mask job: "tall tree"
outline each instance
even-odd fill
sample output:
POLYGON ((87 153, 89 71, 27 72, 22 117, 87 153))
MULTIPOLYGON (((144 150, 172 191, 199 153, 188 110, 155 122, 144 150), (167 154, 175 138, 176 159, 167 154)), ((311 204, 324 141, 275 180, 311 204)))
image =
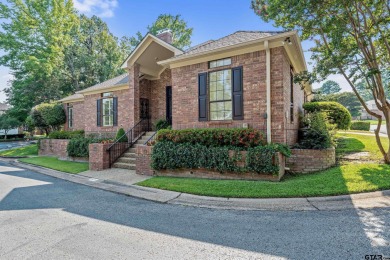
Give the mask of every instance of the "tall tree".
POLYGON ((322 79, 331 74, 342 74, 369 115, 378 119, 378 126, 375 131, 376 141, 386 163, 390 164, 390 145, 385 146, 379 135, 382 119, 386 119, 387 137, 390 141, 390 104, 386 98, 384 78, 384 72, 390 71, 390 8, 388 0, 335 0, 313 1, 281 0, 252 0, 252 7, 259 16, 266 21, 274 20, 276 25, 289 30, 294 29, 299 30, 303 40, 310 39, 315 41, 316 45, 312 50, 312 58, 316 63, 312 74, 304 73, 301 77, 297 77, 297 81, 313 80, 313 78, 322 79), (359 82, 364 82, 369 90, 379 110, 383 112, 383 116, 368 108, 356 87, 359 82))
POLYGON ((14 76, 11 87, 5 91, 8 95, 9 103, 13 106, 13 110, 22 117, 26 117, 33 104, 61 97, 62 91, 59 84, 57 75, 59 72, 58 68, 62 67, 64 55, 63 48, 71 43, 70 33, 72 29, 77 23, 77 17, 71 0, 49 0, 45 1, 37 0, 22 1, 18 0, 8 0, 7 3, 0 3, 0 19, 2 20, 0 34, 0 47, 5 53, 0 59, 0 64, 9 67, 14 76))
MULTIPOLYGON (((162 14, 158 16, 155 22, 148 26, 147 27, 148 32, 154 35, 158 35, 159 31, 167 29, 171 30, 172 34, 172 45, 180 49, 190 47, 191 43, 191 39, 193 28, 189 28, 186 21, 179 15, 162 14)), ((123 47, 128 53, 134 49, 141 41, 143 38, 142 32, 137 32, 135 36, 130 37, 124 37, 121 39, 123 47)))
POLYGON ((327 80, 326 82, 322 84, 321 89, 320 87, 321 94, 334 94, 340 92, 341 88, 338 83, 332 80, 327 80))
POLYGON ((21 125, 20 121, 13 117, 9 114, 7 113, 3 113, 5 114, 0 115, 0 130, 3 130, 4 132, 4 139, 7 139, 7 136, 9 131, 16 128, 21 125))

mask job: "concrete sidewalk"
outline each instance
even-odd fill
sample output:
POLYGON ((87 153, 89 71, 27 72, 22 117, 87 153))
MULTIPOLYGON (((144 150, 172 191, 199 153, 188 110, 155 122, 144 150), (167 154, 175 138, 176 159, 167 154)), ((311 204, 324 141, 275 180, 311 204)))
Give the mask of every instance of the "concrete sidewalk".
POLYGON ((208 197, 144 187, 137 186, 132 184, 150 177, 137 175, 133 172, 127 171, 125 172, 113 170, 102 172, 97 172, 89 171, 76 175, 22 163, 15 161, 7 161, 13 166, 29 170, 54 177, 108 191, 143 199, 163 203, 190 206, 221 209, 242 210, 278 210, 301 211, 326 210, 340 210, 358 208, 363 208, 367 209, 374 208, 385 208, 390 207, 390 190, 381 191, 349 195, 322 197, 292 198, 256 199, 208 197), (119 181, 126 176, 127 181, 123 182, 119 181))

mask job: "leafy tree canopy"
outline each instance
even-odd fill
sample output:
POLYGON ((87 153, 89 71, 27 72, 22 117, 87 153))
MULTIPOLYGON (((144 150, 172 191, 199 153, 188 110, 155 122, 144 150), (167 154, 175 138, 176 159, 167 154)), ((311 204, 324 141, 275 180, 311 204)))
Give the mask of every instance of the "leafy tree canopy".
POLYGON ((376 139, 379 149, 384 157, 385 162, 390 164, 390 144, 386 148, 379 136, 382 118, 386 119, 387 136, 390 141, 390 104, 387 100, 385 89, 390 87, 386 83, 386 72, 390 71, 390 8, 388 0, 335 0, 313 1, 281 0, 252 0, 252 8, 264 21, 274 20, 276 26, 280 26, 287 30, 298 30, 303 40, 309 39, 314 40, 316 46, 312 48, 312 59, 315 63, 313 73, 303 73, 295 79, 299 81, 307 81, 322 80, 331 74, 342 74, 347 81, 367 113, 378 119, 378 126, 375 131, 376 139), (379 110, 383 112, 383 116, 368 108, 356 87, 362 81, 370 92, 379 110))
MULTIPOLYGON (((172 34, 172 45, 180 49, 190 47, 191 43, 191 39, 193 28, 189 28, 186 21, 179 15, 162 14, 158 16, 155 22, 148 26, 147 27, 148 32, 154 35, 158 35, 159 31, 167 29, 171 30, 172 34)), ((125 37, 122 38, 122 48, 125 49, 130 53, 141 41, 143 37, 142 33, 138 31, 135 36, 129 37, 131 38, 125 37)))
POLYGON ((320 90, 321 94, 332 94, 340 92, 341 88, 338 83, 332 80, 328 80, 321 86, 320 90))
POLYGON ((5 114, 0 115, 0 129, 4 131, 4 139, 7 139, 7 135, 10 130, 18 127, 21 125, 20 121, 13 117, 8 113, 3 113, 5 114))

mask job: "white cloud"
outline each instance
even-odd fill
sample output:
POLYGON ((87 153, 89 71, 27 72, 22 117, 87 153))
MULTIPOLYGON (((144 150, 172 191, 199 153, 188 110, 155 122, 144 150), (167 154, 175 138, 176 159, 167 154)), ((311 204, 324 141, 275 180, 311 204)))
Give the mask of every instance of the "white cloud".
POLYGON ((74 5, 76 9, 82 13, 88 14, 92 14, 96 15, 100 17, 113 17, 114 15, 114 10, 118 5, 118 1, 116 0, 74 0, 74 5))

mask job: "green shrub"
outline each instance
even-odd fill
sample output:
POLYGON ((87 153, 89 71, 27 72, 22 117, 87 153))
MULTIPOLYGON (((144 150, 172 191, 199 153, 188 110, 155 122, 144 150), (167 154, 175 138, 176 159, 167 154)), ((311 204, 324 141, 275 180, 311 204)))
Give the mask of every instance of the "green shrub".
POLYGON ((355 121, 354 123, 353 121, 350 127, 351 130, 356 130, 369 131, 370 129, 370 122, 360 121, 355 121))
POLYGON ((70 139, 70 140, 67 146, 67 150, 68 156, 75 157, 89 157, 89 144, 94 142, 94 139, 88 138, 77 138, 73 139, 70 139))
POLYGON ((50 133, 48 137, 52 139, 65 139, 80 138, 84 136, 84 130, 76 130, 74 131, 54 131, 50 133))
POLYGON ((115 140, 118 140, 119 142, 126 143, 128 142, 128 138, 127 137, 124 129, 122 128, 120 128, 117 133, 116 136, 115 140))
POLYGON ((306 127, 305 129, 302 129, 303 135, 297 146, 295 147, 303 149, 325 149, 334 146, 333 133, 332 125, 328 123, 327 118, 325 113, 315 112, 316 113, 311 113, 307 115, 304 119, 304 123, 306 127))
POLYGON ((337 130, 338 129, 345 129, 345 130, 349 129, 349 127, 351 123, 351 115, 347 108, 346 108, 342 105, 340 103, 334 102, 308 102, 303 105, 303 108, 307 111, 312 113, 313 112, 323 112, 327 113, 328 118, 331 123, 336 125, 337 130))
POLYGON ((254 147, 259 145, 263 145, 266 143, 263 133, 255 129, 230 128, 222 129, 214 129, 210 128, 208 129, 195 129, 173 130, 162 130, 158 131, 157 142, 162 141, 170 141, 176 143, 183 143, 200 144, 209 147, 227 146, 242 147, 254 147))
POLYGON ((221 172, 231 171, 236 172, 254 171, 258 173, 275 174, 279 171, 278 161, 274 156, 277 152, 281 152, 289 157, 290 151, 286 145, 271 144, 273 145, 260 146, 248 149, 246 160, 246 164, 244 167, 238 166, 238 162, 242 160, 242 156, 240 152, 241 148, 228 146, 215 147, 198 144, 182 143, 174 143, 170 141, 160 141, 153 147, 151 167, 156 170, 173 169, 191 169, 204 168, 221 172), (233 154, 229 155, 229 150, 233 150, 233 154))
POLYGON ((163 129, 170 129, 171 127, 171 126, 167 120, 163 119, 159 119, 156 123, 156 127, 157 131, 163 129))

